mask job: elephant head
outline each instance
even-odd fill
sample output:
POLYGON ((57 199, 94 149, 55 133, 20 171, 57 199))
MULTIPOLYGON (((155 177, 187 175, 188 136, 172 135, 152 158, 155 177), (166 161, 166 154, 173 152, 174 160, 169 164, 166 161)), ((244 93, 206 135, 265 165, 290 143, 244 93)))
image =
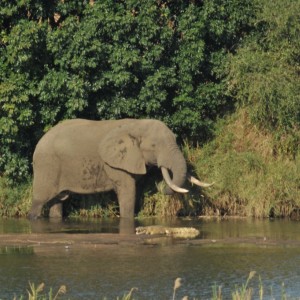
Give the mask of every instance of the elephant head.
POLYGON ((182 187, 186 179, 200 186, 210 186, 211 184, 202 183, 193 177, 187 175, 187 167, 185 159, 176 142, 176 138, 172 131, 162 122, 155 120, 140 120, 135 122, 131 119, 108 133, 106 137, 99 143, 99 153, 103 160, 110 166, 117 169, 120 169, 133 174, 146 174, 146 165, 154 165, 160 168, 164 179, 167 184, 164 193, 171 194, 174 192, 185 193, 189 191, 182 187))

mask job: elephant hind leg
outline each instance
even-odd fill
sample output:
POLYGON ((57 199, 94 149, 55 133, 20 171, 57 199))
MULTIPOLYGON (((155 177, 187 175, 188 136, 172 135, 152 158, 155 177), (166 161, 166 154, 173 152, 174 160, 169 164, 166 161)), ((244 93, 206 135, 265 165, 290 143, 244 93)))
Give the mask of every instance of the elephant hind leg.
POLYGON ((47 192, 47 190, 43 191, 40 189, 35 189, 35 186, 33 186, 33 196, 32 205, 31 209, 29 213, 29 218, 32 219, 36 219, 42 217, 43 213, 47 212, 46 213, 46 216, 51 207, 60 201, 57 198, 57 194, 53 192, 55 191, 49 192, 47 192))
POLYGON ((34 200, 30 211, 28 215, 29 220, 30 219, 36 219, 41 218, 43 213, 44 213, 51 218, 62 218, 63 214, 62 203, 56 198, 54 198, 44 204, 34 200))
POLYGON ((38 202, 34 201, 33 202, 30 212, 28 214, 28 218, 34 220, 32 219, 37 219, 41 217, 42 215, 43 203, 38 202))
POLYGON ((35 164, 33 184, 33 196, 32 207, 28 217, 35 219, 41 217, 44 211, 47 212, 54 203, 58 203, 56 197, 60 193, 59 188, 59 179, 60 169, 57 162, 51 157, 43 156, 38 158, 35 164), (51 164, 50 163, 50 158, 52 159, 51 164))
POLYGON ((63 207, 62 203, 58 203, 54 204, 51 208, 50 206, 49 217, 52 218, 62 218, 63 216, 63 207))
POLYGON ((53 203, 52 204, 50 200, 49 211, 49 217, 52 218, 62 218, 63 216, 63 201, 64 201, 69 198, 70 193, 67 191, 65 191, 61 193, 53 199, 53 203))
POLYGON ((63 206, 62 202, 59 197, 56 197, 51 200, 47 202, 45 206, 44 213, 46 217, 55 218, 62 218, 63 216, 63 206))

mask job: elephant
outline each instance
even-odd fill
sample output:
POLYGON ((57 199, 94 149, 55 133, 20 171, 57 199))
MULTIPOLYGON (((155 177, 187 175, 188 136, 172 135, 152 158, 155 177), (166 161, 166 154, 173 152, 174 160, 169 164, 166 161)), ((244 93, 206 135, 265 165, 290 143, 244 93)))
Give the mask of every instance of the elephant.
MULTIPOLYGON (((129 119, 96 121, 83 119, 72 119, 63 121, 50 129, 37 143, 33 156, 33 196, 31 209, 28 216, 32 219, 42 217, 43 208, 46 204, 50 206, 50 217, 52 209, 68 197, 69 193, 88 194, 114 190, 118 199, 121 218, 134 218, 134 213, 136 193, 136 180, 138 176, 146 174, 147 166, 155 166, 161 169, 163 177, 166 183, 165 190, 166 195, 174 192, 185 193, 189 191, 182 187, 187 177, 191 182, 204 187, 212 185, 200 181, 187 174, 187 166, 184 157, 177 144, 175 135, 163 122, 152 119, 129 119)), ((61 210, 57 215, 62 216, 61 210)))

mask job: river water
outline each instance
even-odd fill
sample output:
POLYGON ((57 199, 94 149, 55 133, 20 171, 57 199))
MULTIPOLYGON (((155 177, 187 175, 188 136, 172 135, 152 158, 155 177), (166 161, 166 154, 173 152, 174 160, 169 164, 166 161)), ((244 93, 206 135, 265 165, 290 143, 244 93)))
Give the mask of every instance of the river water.
MULTIPOLYGON (((246 219, 212 220, 184 220, 178 219, 174 221, 148 220, 135 225, 159 224, 177 226, 193 226, 200 230, 199 238, 212 242, 206 243, 179 242, 166 238, 165 242, 147 245, 125 243, 117 245, 108 244, 95 248, 67 248, 63 246, 41 251, 33 247, 0 247, 0 299, 12 299, 23 295, 27 300, 28 281, 37 284, 45 282, 47 292, 51 286, 55 293, 61 284, 67 286, 67 294, 58 298, 61 299, 117 299, 135 287, 139 289, 133 293, 135 299, 172 299, 174 282, 177 277, 182 278, 182 286, 177 290, 176 299, 187 296, 191 299, 211 299, 213 286, 221 288, 223 299, 231 299, 231 292, 246 283, 249 272, 256 271, 256 275, 250 283, 256 293, 253 299, 257 299, 260 281, 263 287, 264 299, 300 299, 300 222, 283 220, 260 220, 246 219), (234 242, 221 243, 223 239, 233 239, 234 242), (265 244, 260 241, 275 241, 265 244), (261 242, 246 242, 247 240, 259 241, 261 242)), ((61 232, 73 234, 80 232, 88 234, 110 232, 118 234, 118 220, 108 221, 69 221, 52 223, 43 220, 38 229, 46 233, 61 232)), ((29 233, 34 230, 33 224, 26 220, 0 219, 0 234, 15 233, 29 233)))

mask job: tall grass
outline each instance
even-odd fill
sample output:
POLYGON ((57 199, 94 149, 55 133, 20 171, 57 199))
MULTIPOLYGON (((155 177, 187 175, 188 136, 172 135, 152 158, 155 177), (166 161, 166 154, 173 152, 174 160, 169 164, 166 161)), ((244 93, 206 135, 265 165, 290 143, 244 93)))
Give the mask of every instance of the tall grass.
POLYGON ((294 159, 278 154, 274 148, 273 137, 269 134, 264 134, 249 122, 247 115, 244 111, 240 111, 225 122, 220 122, 215 139, 201 148, 192 148, 185 144, 185 152, 188 159, 195 168, 199 177, 208 181, 213 181, 217 183, 211 188, 202 191, 201 215, 232 215, 262 217, 288 217, 291 213, 300 209, 300 149, 294 159))

